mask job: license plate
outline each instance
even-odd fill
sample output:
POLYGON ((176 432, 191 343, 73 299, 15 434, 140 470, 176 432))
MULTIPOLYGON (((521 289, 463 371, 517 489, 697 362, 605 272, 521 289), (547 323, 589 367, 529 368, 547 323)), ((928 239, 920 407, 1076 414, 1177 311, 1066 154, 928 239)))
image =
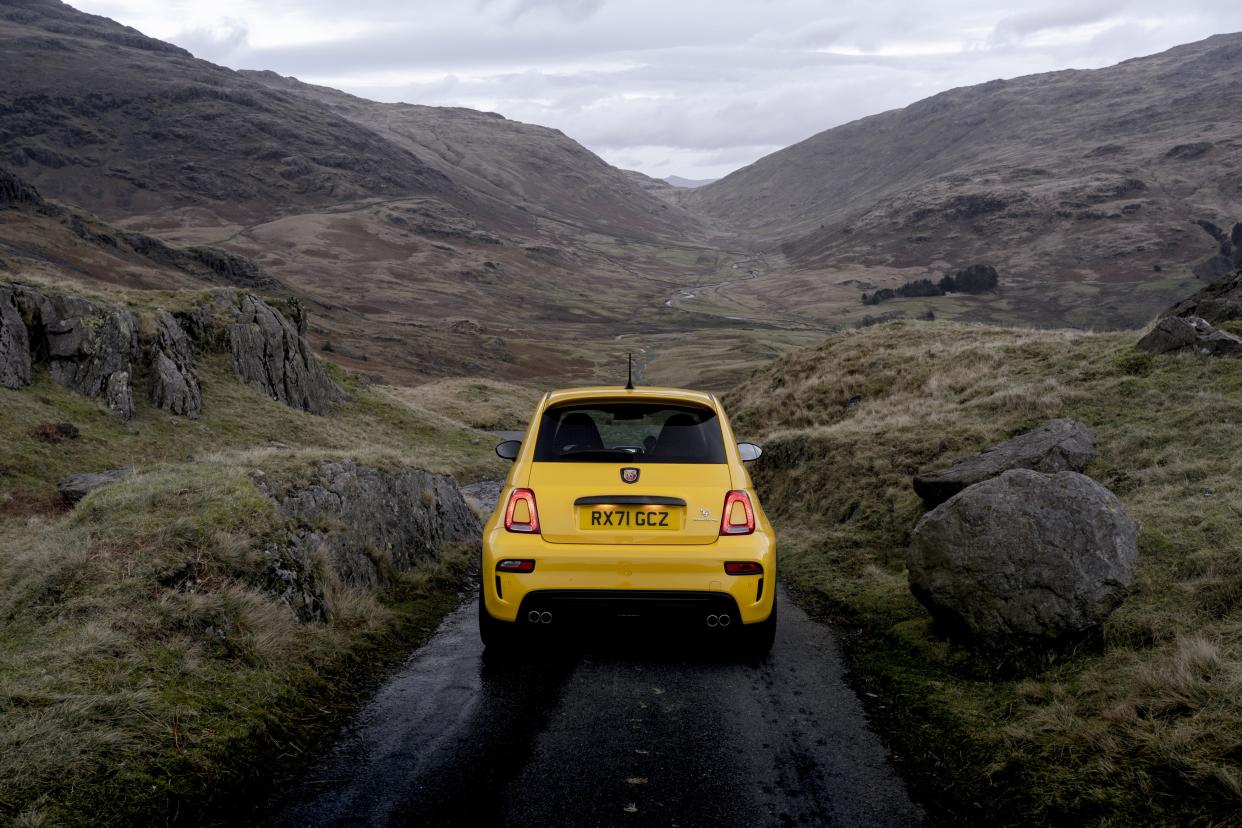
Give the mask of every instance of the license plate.
POLYGON ((599 509, 583 508, 580 512, 580 528, 584 530, 641 531, 680 530, 680 512, 668 509, 629 509, 621 508, 611 509, 603 508, 599 509))

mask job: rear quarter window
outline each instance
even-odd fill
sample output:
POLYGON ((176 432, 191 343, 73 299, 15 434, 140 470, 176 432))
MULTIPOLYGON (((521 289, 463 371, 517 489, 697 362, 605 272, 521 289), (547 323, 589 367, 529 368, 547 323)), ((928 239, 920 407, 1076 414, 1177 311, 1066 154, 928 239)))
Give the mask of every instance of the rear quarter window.
POLYGON ((714 411, 706 408, 659 403, 613 402, 591 402, 555 406, 544 412, 540 422, 534 458, 536 462, 593 462, 721 464, 726 462, 719 420, 714 411))

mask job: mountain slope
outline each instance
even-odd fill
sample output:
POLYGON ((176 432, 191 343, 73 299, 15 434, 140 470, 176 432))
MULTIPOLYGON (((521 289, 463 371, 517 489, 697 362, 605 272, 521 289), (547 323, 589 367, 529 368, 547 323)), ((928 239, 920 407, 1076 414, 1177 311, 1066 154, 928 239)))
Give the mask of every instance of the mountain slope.
POLYGON ((588 228, 641 236, 684 231, 698 224, 691 216, 650 195, 625 172, 611 166, 558 130, 510 120, 496 114, 463 108, 377 103, 326 87, 315 86, 269 72, 244 72, 240 73, 272 89, 307 101, 379 134, 394 145, 410 151, 471 193, 485 195, 544 217, 576 223, 588 228))
MULTIPOLYGON (((620 359, 619 333, 684 331, 687 315, 664 304, 677 289, 715 279, 721 256, 704 240, 709 233, 697 218, 659 197, 558 131, 469 110, 376 103, 266 72, 234 72, 99 16, 84 14, 56 0, 13 0, 0 6, 0 164, 68 212, 185 247, 211 246, 246 257, 317 310, 311 341, 345 365, 403 382, 459 373, 520 376, 592 370, 596 362, 581 345, 608 352, 608 365, 620 359)), ((66 249, 63 227, 48 226, 58 251, 45 269, 79 281, 151 287, 115 256, 66 249)), ((29 217, 9 210, 0 219, 0 234, 25 251, 41 249, 29 217)), ((16 275, 34 266, 26 255, 16 275)))
POLYGON ((1150 277, 1154 267, 1192 267, 1213 254, 1218 230, 1226 234, 1242 216, 1242 35, 1223 35, 1101 70, 1053 72, 952 90, 912 105, 825 131, 686 195, 684 202, 749 234, 781 243, 796 265, 810 267, 846 262, 911 268, 985 260, 1017 275, 1050 280, 1135 280, 1150 277), (1216 229, 1194 225, 1200 218, 1216 229))

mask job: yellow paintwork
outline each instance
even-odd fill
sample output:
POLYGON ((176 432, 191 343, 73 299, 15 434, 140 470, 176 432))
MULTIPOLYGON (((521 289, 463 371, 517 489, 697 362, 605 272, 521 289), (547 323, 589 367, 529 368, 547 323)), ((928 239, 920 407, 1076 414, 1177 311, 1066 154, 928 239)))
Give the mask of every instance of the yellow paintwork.
MULTIPOLYGON (((682 389, 645 387, 631 391, 611 386, 555 390, 545 395, 536 408, 495 510, 483 530, 481 571, 483 600, 488 614, 500 620, 515 622, 523 597, 535 590, 675 590, 725 592, 735 599, 741 621, 747 625, 767 620, 772 612, 776 581, 776 537, 754 490, 749 474, 738 456, 736 440, 722 406, 713 394, 682 389), (561 403, 586 400, 600 401, 672 402, 708 407, 717 413, 725 446, 730 489, 746 491, 751 500, 756 524, 754 533, 747 535, 702 537, 697 542, 661 543, 658 535, 646 543, 609 543, 608 531, 600 531, 600 542, 553 543, 540 536, 505 531, 504 510, 513 487, 527 487, 532 471, 535 440, 544 409, 561 403), (724 561, 754 561, 762 564, 765 583, 761 600, 754 601, 759 575, 733 576, 724 572, 724 561), (496 562, 508 558, 528 558, 537 561, 534 573, 497 573, 496 562), (503 599, 497 595, 496 576, 500 579, 503 599)), ((703 466, 670 464, 653 465, 642 465, 643 475, 655 476, 658 469, 661 494, 685 497, 691 510, 697 509, 697 502, 677 490, 677 480, 668 475, 682 475, 686 492, 695 491, 695 474, 702 474, 703 466)), ((541 482, 551 478, 557 486, 576 486, 586 464, 570 463, 540 463, 541 482)), ((718 527, 725 493, 722 489, 710 510, 718 527)), ((535 499, 539 506, 539 488, 534 487, 535 499)), ((582 491, 581 495, 595 495, 598 491, 582 491)), ((619 469, 624 463, 607 463, 619 469)))

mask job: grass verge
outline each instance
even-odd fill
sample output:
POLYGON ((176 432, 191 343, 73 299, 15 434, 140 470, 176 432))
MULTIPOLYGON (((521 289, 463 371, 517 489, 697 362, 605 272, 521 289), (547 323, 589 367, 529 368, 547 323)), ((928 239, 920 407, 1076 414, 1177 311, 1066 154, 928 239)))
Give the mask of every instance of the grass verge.
POLYGON ((878 696, 871 708, 938 817, 950 823, 1227 824, 1242 812, 1242 399, 1239 362, 1184 355, 1154 357, 1133 350, 1136 333, 1105 335, 904 322, 849 333, 777 361, 727 401, 739 430, 766 434, 764 459, 753 472, 781 536, 783 570, 795 585, 818 596, 824 608, 858 629, 849 644, 861 679, 878 696), (939 636, 907 589, 903 553, 922 508, 909 483, 915 471, 945 464, 1058 415, 1076 417, 1096 430, 1100 451, 1087 473, 1117 493, 1141 527, 1139 566, 1131 593, 1095 640, 1072 649, 1008 658, 988 657, 939 636))
POLYGON ((323 459, 347 456, 377 467, 418 466, 472 480, 496 475, 501 464, 486 437, 400 404, 332 369, 352 398, 325 418, 294 411, 235 381, 224 358, 206 355, 199 364, 206 399, 201 421, 168 416, 141 400, 130 424, 54 383, 41 371, 33 388, 0 392, 0 516, 0 823, 20 825, 142 825, 239 818, 269 794, 274 777, 302 766, 383 667, 421 641, 456 602, 475 549, 456 547, 373 590, 345 585, 324 565, 318 573, 333 615, 330 623, 301 622, 271 589, 268 550, 289 528, 255 484, 258 470, 279 486, 296 486, 323 459), (71 511, 59 502, 54 483, 68 474, 131 466, 137 473, 123 482, 93 493, 71 511), (72 422, 78 434, 51 426, 72 422))

